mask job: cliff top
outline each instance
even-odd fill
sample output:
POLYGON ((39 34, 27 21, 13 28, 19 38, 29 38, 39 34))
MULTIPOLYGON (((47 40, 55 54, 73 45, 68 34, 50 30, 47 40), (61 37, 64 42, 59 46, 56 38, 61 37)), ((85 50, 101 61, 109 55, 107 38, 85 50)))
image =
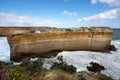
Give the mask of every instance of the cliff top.
POLYGON ((93 27, 89 28, 85 27, 86 28, 83 27, 79 28, 68 29, 60 30, 55 30, 51 32, 47 32, 35 33, 18 34, 8 36, 8 40, 10 44, 11 43, 17 44, 15 43, 19 44, 18 43, 20 44, 25 43, 38 42, 42 40, 43 40, 60 39, 58 40, 62 39, 68 39, 75 38, 73 39, 81 38, 81 39, 86 37, 87 35, 87 37, 93 35, 92 33, 94 33, 94 35, 105 35, 103 36, 107 35, 112 36, 113 34, 113 30, 108 27, 93 27))
POLYGON ((45 30, 43 31, 47 30, 60 31, 65 31, 63 30, 68 31, 79 31, 84 32, 82 31, 89 32, 90 30, 94 31, 93 30, 98 32, 98 31, 102 32, 100 31, 110 31, 112 30, 108 27, 93 27, 87 28, 87 27, 73 28, 65 28, 62 30, 58 28, 54 27, 40 26, 42 27, 38 26, 34 27, 30 26, 28 27, 24 26, 26 27, 22 26, 17 26, 19 27, 15 26, 9 26, 3 27, 5 26, 0 26, 0 30, 7 30, 5 29, 10 30, 45 30))

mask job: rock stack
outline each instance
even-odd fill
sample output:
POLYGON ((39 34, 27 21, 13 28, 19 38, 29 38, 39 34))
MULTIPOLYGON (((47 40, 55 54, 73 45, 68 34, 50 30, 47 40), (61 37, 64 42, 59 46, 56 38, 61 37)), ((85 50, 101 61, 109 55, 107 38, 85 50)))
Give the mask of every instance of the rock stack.
POLYGON ((63 51, 83 50, 100 51, 106 51, 108 50, 111 43, 112 38, 113 34, 113 30, 108 27, 95 27, 87 28, 82 27, 80 28, 69 29, 61 31, 56 29, 55 31, 51 32, 33 33, 21 34, 11 35, 7 36, 9 44, 10 44, 11 54, 11 60, 18 61, 22 59, 22 58, 31 57, 39 57, 37 56, 45 57, 49 57, 54 56, 58 54, 58 52, 63 51))

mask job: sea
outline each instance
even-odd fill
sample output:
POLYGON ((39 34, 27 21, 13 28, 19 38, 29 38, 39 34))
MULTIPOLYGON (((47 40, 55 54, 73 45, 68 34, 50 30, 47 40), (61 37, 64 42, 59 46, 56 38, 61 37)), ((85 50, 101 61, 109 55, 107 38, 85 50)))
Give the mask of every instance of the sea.
MULTIPOLYGON (((59 56, 63 56, 63 60, 70 65, 74 65, 77 69, 78 73, 80 71, 87 71, 86 66, 88 66, 90 62, 94 62, 99 63, 99 64, 104 66, 107 69, 103 71, 102 72, 102 73, 107 75, 107 76, 111 77, 116 80, 120 80, 120 28, 114 28, 116 29, 112 29, 114 30, 114 34, 113 38, 111 42, 111 44, 115 45, 115 46, 117 49, 117 51, 112 51, 109 53, 96 52, 90 51, 63 51, 59 53, 56 57, 50 58, 44 58, 44 64, 43 66, 49 69, 51 66, 53 62, 57 61, 57 57, 59 56)), ((10 47, 9 45, 6 37, 0 37, 0 61, 9 62, 10 62, 10 47)), ((32 59, 30 60, 34 60, 36 59, 32 59)))

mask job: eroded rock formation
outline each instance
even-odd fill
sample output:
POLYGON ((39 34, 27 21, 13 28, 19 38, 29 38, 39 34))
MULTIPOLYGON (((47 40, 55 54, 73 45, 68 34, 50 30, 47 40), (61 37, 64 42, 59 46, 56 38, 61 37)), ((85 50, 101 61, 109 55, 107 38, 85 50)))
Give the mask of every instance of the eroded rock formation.
POLYGON ((46 27, 44 26, 42 27, 43 26, 39 26, 37 27, 38 26, 32 27, 28 26, 30 27, 25 26, 27 27, 20 26, 22 27, 16 27, 18 26, 14 27, 16 26, 10 26, 6 27, 8 26, 4 27, 0 26, 0 36, 6 36, 20 34, 24 34, 35 33, 36 30, 38 30, 42 32, 45 32, 47 30, 57 30, 57 28, 53 27, 54 28, 50 27, 46 27))
POLYGON ((85 50, 100 51, 104 51, 108 50, 112 39, 113 34, 113 30, 112 30, 108 27, 93 27, 89 28, 84 28, 70 29, 61 31, 56 29, 52 32, 45 32, 37 34, 35 33, 20 34, 14 35, 10 35, 7 37, 10 45, 11 53, 11 60, 18 61, 16 60, 21 60, 22 58, 29 57, 35 57, 39 56, 44 57, 54 56, 58 54, 58 52, 63 51, 81 50, 85 50))

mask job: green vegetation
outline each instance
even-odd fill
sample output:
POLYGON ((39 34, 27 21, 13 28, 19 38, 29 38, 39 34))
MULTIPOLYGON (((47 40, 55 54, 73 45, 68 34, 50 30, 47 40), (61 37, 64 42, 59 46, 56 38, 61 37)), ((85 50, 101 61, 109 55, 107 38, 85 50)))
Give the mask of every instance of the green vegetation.
POLYGON ((39 58, 36 60, 32 60, 32 61, 28 59, 24 59, 20 65, 14 65, 13 62, 8 63, 2 62, 0 62, 0 80, 114 80, 109 77, 108 77, 105 75, 99 73, 95 75, 91 73, 86 72, 82 71, 84 72, 76 72, 76 68, 72 65, 68 65, 67 63, 63 61, 63 57, 61 56, 60 55, 57 59, 57 62, 53 63, 53 64, 50 70, 48 70, 42 67, 43 65, 43 59, 39 58))
POLYGON ((41 71, 43 63, 42 60, 42 58, 38 58, 38 60, 31 61, 28 59, 24 59, 20 65, 22 67, 26 67, 26 69, 36 71, 41 71))
POLYGON ((73 76, 70 74, 65 72, 65 71, 58 69, 54 69, 56 70, 53 70, 47 73, 45 77, 45 80, 74 80, 73 76))
POLYGON ((10 74, 9 74, 12 80, 32 80, 30 78, 25 75, 22 68, 20 67, 16 67, 12 69, 10 69, 10 74))
POLYGON ((59 61, 54 63, 53 64, 51 68, 52 69, 60 69, 67 72, 72 74, 75 73, 76 73, 76 67, 72 66, 74 65, 69 65, 65 62, 63 60, 63 56, 58 56, 57 60, 59 61))
POLYGON ((73 30, 69 28, 68 28, 64 30, 67 31, 69 32, 73 30))

